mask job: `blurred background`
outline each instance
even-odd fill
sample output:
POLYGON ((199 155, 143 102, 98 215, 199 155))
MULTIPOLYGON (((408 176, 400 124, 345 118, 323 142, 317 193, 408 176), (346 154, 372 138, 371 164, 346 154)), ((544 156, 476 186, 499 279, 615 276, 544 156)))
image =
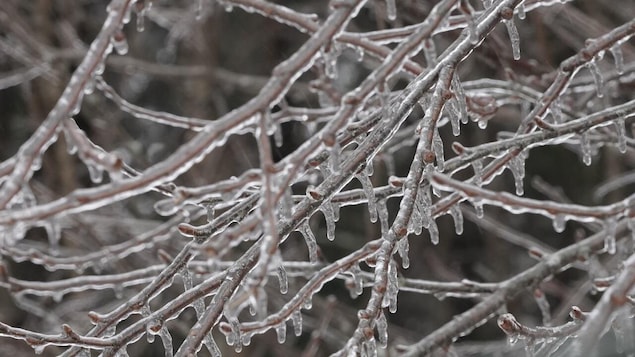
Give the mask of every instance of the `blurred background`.
MULTIPOLYGON (((141 25, 135 17, 124 29, 130 49, 126 56, 110 55, 102 78, 124 99, 140 107, 213 121, 246 102, 258 93, 276 65, 290 56, 307 40, 309 35, 260 15, 213 1, 202 0, 202 11, 197 1, 155 0, 141 25)), ((3 0, 0 4, 0 161, 10 159, 46 117, 105 20, 107 0, 3 0)), ((399 271, 404 278, 455 281, 499 282, 536 264, 527 253, 527 244, 549 251, 560 249, 600 229, 600 225, 568 223, 563 233, 555 232, 551 220, 530 214, 514 215, 491 206, 485 208, 485 218, 477 219, 470 204, 464 204, 465 226, 462 236, 456 235, 451 216, 438 217, 440 244, 432 245, 426 231, 420 236, 410 236, 410 267, 399 271)), ((521 60, 513 60, 507 31, 502 24, 461 64, 457 72, 464 83, 486 78, 515 82, 541 92, 548 86, 562 60, 576 53, 588 39, 599 36, 635 17, 635 2, 627 0, 604 1, 580 0, 529 10, 524 20, 514 19, 520 34, 521 60)), ((56 257, 73 257, 133 239, 167 220, 153 211, 160 194, 148 193, 86 214, 58 217, 62 235, 58 247, 52 246, 45 227, 32 227, 14 247, 2 247, 2 261, 13 278, 37 281, 51 281, 89 274, 108 274, 136 269, 155 263, 159 249, 175 256, 185 242, 178 234, 171 232, 143 251, 122 259, 107 256, 98 264, 87 264, 87 269, 45 269, 30 253, 56 257)), ((547 146, 531 150, 526 162, 525 197, 591 205, 610 204, 634 192, 635 160, 632 148, 620 155, 612 135, 599 133, 593 137, 593 164, 584 166, 578 145, 547 146), (626 183, 606 186, 623 176, 626 183)), ((140 171, 164 159, 194 135, 192 131, 132 118, 98 90, 85 97, 80 113, 73 118, 96 144, 115 154, 140 171)), ((316 355, 326 355, 339 349, 357 324, 357 311, 365 306, 371 290, 352 300, 343 280, 330 281, 314 299, 313 310, 303 310, 305 327, 301 337, 288 334, 286 344, 277 344, 274 330, 254 337, 241 356, 282 356, 311 355, 312 332, 325 323, 330 327, 321 335, 316 355)), ((141 288, 137 286, 66 294, 62 300, 56 297, 16 296, 0 288, 0 322, 54 335, 65 322, 81 333, 90 327, 87 311, 108 312, 141 288)), ((414 343, 480 300, 400 292, 397 313, 388 315, 390 345, 414 343)), ((28 184, 37 202, 47 202, 64 196, 76 189, 95 186, 85 165, 74 155, 68 155, 65 140, 58 140, 43 156, 42 167, 28 184)), ((179 185, 192 186, 214 183, 259 166, 258 149, 252 135, 235 136, 174 182, 179 185)), ((582 69, 572 84, 580 89, 561 99, 576 113, 586 113, 633 99, 635 91, 635 43, 632 39, 621 46, 627 70, 622 76, 605 76, 605 96, 597 98, 589 70, 582 69)), ((381 236, 380 223, 370 223, 366 205, 343 207, 334 242, 327 241, 323 215, 313 215, 311 224, 325 261, 331 262, 381 236)), ((590 310, 597 299, 587 271, 569 270, 540 285, 551 306, 554 324, 566 323, 571 305, 590 310)), ((473 122, 462 127, 460 136, 454 137, 448 124, 440 128, 447 160, 455 155, 450 146, 454 140, 469 148, 514 133, 526 109, 519 105, 504 105, 488 120, 485 130, 473 122)), ((422 22, 437 1, 399 0, 395 21, 387 21, 385 1, 369 1, 346 30, 354 33, 402 27, 422 22)), ((522 355, 518 346, 510 348, 493 320, 457 343, 458 355, 522 355)), ((334 90, 341 94, 353 89, 379 62, 346 49, 338 59, 334 90)), ((417 144, 414 140, 388 150, 394 161, 375 160, 374 186, 387 185, 388 175, 406 176, 417 144)), ((311 86, 316 74, 309 70, 284 98, 294 107, 319 107, 322 102, 311 86)), ((302 123, 292 122, 282 125, 283 144, 272 148, 276 162, 292 152, 312 134, 302 123)), ((509 304, 507 309, 528 326, 541 325, 543 318, 530 290, 509 304)), ((276 3, 325 19, 329 2, 321 0, 276 1, 276 3)), ((306 246, 297 231, 281 247, 285 260, 306 260, 306 246)), ((21 341, 4 338, 0 344, 0 355, 29 356, 34 350, 21 341)), ((196 316, 188 310, 172 325, 174 344, 178 347, 196 316)), ((137 343, 127 350, 132 357, 162 355, 161 343, 137 343)), ((514 192, 514 178, 507 170, 488 187, 493 190, 514 192)), ((591 273, 597 277, 608 276, 619 260, 591 262, 591 273)), ((434 36, 438 54, 456 39, 461 30, 451 30, 434 36)), ((609 54, 597 63, 602 73, 614 72, 613 57, 609 54)), ((289 297, 271 293, 272 312, 289 297)), ((216 339, 227 357, 234 353, 219 333, 216 339)), ((399 198, 387 200, 392 221, 398 208, 399 198)), ((290 279, 290 292, 296 291, 307 279, 290 279)), ((55 355, 64 350, 49 346, 42 355, 55 355)), ((407 86, 407 79, 396 80, 393 91, 407 86)), ((412 59, 425 67, 425 57, 421 53, 412 59)), ((240 246, 229 257, 236 257, 245 247, 240 246)), ((471 1, 477 10, 483 9, 480 1, 471 1)), ((614 343, 612 334, 607 334, 607 345, 614 343)), ((459 173, 457 177, 465 179, 470 172, 459 173)), ((183 290, 175 283, 174 294, 183 290)), ((361 186, 354 180, 348 188, 361 186)), ((538 1, 525 1, 527 8, 538 1)))

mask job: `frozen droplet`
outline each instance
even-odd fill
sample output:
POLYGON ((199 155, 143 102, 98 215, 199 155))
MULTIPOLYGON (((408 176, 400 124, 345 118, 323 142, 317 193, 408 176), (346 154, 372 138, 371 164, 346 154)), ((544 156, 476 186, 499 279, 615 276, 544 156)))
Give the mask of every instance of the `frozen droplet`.
POLYGON ((172 198, 168 198, 156 202, 154 205, 154 209, 156 213, 162 216, 169 216, 173 215, 178 212, 179 208, 179 206, 174 202, 176 201, 172 198))
POLYGON ((376 326, 378 334, 378 338, 380 345, 381 348, 387 348, 388 340, 388 324, 387 320, 383 311, 380 311, 378 316, 376 320, 376 326))
POLYGON ((562 214, 556 214, 553 218, 552 224, 554 229, 557 233, 561 233, 565 230, 566 224, 566 219, 564 215, 562 214))
POLYGON ((376 222, 378 218, 377 214, 376 201, 373 184, 368 174, 368 172, 365 167, 361 173, 357 174, 356 177, 360 182, 365 195, 367 199, 368 208, 369 212, 369 217, 371 222, 376 222))
POLYGON ((449 212, 453 219, 454 223, 455 231, 457 235, 462 235, 463 231, 463 226, 464 220, 461 209, 459 205, 460 204, 455 204, 450 208, 449 212))
POLYGON ((241 339, 241 344, 244 346, 249 346, 251 343, 251 339, 252 335, 249 333, 243 333, 241 339))
POLYGON ((387 19, 390 21, 395 21, 397 16, 397 12, 396 1, 394 0, 386 0, 386 9, 387 19))
POLYGON ((593 59, 593 60, 589 61, 587 65, 587 67, 591 73, 592 77, 593 77, 596 88, 596 91, 597 97, 603 97, 604 85, 604 79, 597 63, 597 60, 593 59))
POLYGON ((292 320, 294 331, 295 336, 301 336, 302 334, 302 314, 300 310, 297 310, 292 313, 292 320))
POLYGON ((622 116, 615 121, 616 133, 618 140, 618 149, 620 153, 626 153, 627 147, 626 135, 625 120, 622 116))
POLYGON ((327 238, 329 241, 333 241, 335 238, 335 222, 333 209, 330 201, 326 201, 319 207, 325 217, 327 238))
POLYGON ((397 243, 397 251, 402 261, 402 267, 405 269, 409 268, 410 263, 409 258, 409 243, 407 235, 406 237, 401 238, 397 243))
POLYGON ((610 48, 610 51, 614 59, 616 70, 618 74, 623 74, 624 72, 624 62, 623 55, 621 47, 619 43, 617 43, 610 48))
POLYGON ((508 20, 504 20, 504 23, 507 29, 508 33, 511 43, 513 58, 515 60, 520 60, 520 37, 516 26, 511 18, 508 20))
POLYGON ((115 33, 112 38, 112 44, 114 48, 118 55, 125 55, 128 53, 129 47, 127 40, 124 33, 120 30, 115 33))
POLYGON ((484 9, 488 9, 492 4, 492 1, 494 0, 482 0, 482 1, 484 8, 484 9))
POLYGON ((581 143, 581 149, 583 158, 583 162, 586 166, 590 166, 592 162, 591 150, 590 135, 586 132, 582 134, 580 139, 581 143))
POLYGON ((312 297, 310 297, 306 299, 303 304, 303 309, 307 310, 311 310, 312 308, 312 297))
POLYGON ((85 83, 83 88, 83 92, 85 95, 89 95, 93 93, 96 87, 96 80, 93 78, 88 78, 85 83))
POLYGON ((283 321, 275 328, 278 343, 281 344, 285 343, 286 337, 286 323, 287 322, 283 321))
POLYGON ((94 183, 97 184, 101 183, 103 179, 103 171, 102 167, 96 164, 88 163, 86 163, 87 168, 88 168, 90 180, 94 183))

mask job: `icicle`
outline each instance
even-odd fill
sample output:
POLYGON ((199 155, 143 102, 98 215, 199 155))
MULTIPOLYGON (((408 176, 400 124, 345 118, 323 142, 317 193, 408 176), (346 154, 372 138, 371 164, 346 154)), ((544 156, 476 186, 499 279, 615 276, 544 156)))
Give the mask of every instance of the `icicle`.
POLYGON ((434 131, 432 143, 433 152, 434 152, 436 158, 437 168, 439 172, 443 172, 444 168, 444 159, 443 142, 439 134, 437 129, 434 129, 434 131))
POLYGON ((380 199, 377 203, 377 211, 380 223, 382 235, 383 236, 385 237, 388 232, 389 226, 390 228, 389 221, 389 215, 387 207, 386 199, 380 199))
POLYGON ((585 133, 581 134, 581 149, 583 157, 583 161, 586 166, 590 166, 592 162, 591 149, 590 139, 589 135, 586 131, 585 133))
POLYGON ((64 135, 66 146, 67 151, 69 155, 74 155, 77 153, 78 149, 77 145, 76 145, 71 136, 71 135, 65 132, 64 135))
POLYGON ((617 222, 615 218, 611 216, 605 223, 605 228, 606 232, 605 239, 605 244, 604 249, 608 254, 613 255, 616 253, 616 236, 617 222))
POLYGON ((86 165, 88 169, 91 182, 98 184, 102 182, 103 178, 103 169, 98 165, 90 163, 86 163, 86 165))
POLYGON ((325 217, 327 238, 329 241, 333 241, 335 238, 335 219, 333 209, 330 200, 328 201, 324 201, 320 207, 320 209, 325 217))
POLYGON ((596 59, 594 59, 589 62, 588 61, 587 67, 591 73, 596 87, 596 91, 597 97, 603 97, 604 85, 604 80, 598 65, 596 59))
POLYGON ((160 331, 159 335, 162 341, 165 353, 165 357, 172 357, 173 355, 173 348, 172 337, 170 333, 167 328, 163 327, 160 331))
POLYGON ((434 66, 437 62, 437 54, 435 45, 434 41, 430 38, 426 38, 424 42, 423 50, 426 62, 427 67, 430 68, 434 66))
POLYGON ((560 124, 564 122, 565 120, 562 110, 562 101, 561 97, 558 97, 552 104, 550 108, 551 113, 553 117, 553 122, 556 124, 560 124))
MULTIPOLYGON (((452 100, 456 105, 460 115, 460 123, 467 124, 469 119, 466 98, 467 98, 461 82, 457 72, 455 72, 452 78, 451 85, 452 89, 454 93, 452 100)), ((460 127, 455 131, 453 126, 453 134, 457 137, 460 133, 460 127)))
POLYGON ((627 148, 626 135, 625 121, 623 117, 620 117, 615 121, 616 133, 618 140, 618 148, 619 152, 623 154, 626 153, 627 148))
POLYGON ((279 202, 279 207, 278 211, 280 220, 287 219, 291 218, 294 204, 293 199, 291 187, 286 187, 288 188, 280 187, 284 190, 281 198, 279 202))
POLYGON ((428 229, 430 235, 430 239, 432 243, 432 244, 437 245, 439 242, 439 233, 437 225, 435 219, 432 217, 430 217, 430 223, 428 229))
POLYGON ((299 230, 303 236, 307 245, 308 250, 309 254, 309 258, 310 262, 315 263, 318 261, 318 248, 315 236, 314 235, 307 220, 302 224, 300 225, 299 230))
POLYGON ((351 299, 355 299, 360 296, 363 292, 363 281, 361 273, 361 270, 358 265, 354 265, 345 273, 350 274, 350 277, 345 278, 345 285, 349 292, 351 299))
POLYGON ((397 16, 396 0, 386 0, 386 7, 387 19, 390 21, 395 21, 397 16))
POLYGON ((368 170, 365 166, 364 168, 356 177, 360 182, 362 186, 363 190, 368 202, 369 217, 371 222, 376 222, 378 218, 377 212, 376 201, 373 184, 368 174, 368 170))
POLYGON ((203 4, 204 0, 197 0, 196 8, 195 17, 197 21, 202 19, 203 11, 203 4))
POLYGON ((154 209, 156 213, 162 216, 169 216, 173 215, 178 212, 179 208, 179 207, 175 202, 173 198, 168 198, 156 202, 154 205, 154 209))
POLYGON ((288 279, 286 271, 281 263, 277 268, 277 275, 279 282, 279 287, 281 294, 286 294, 288 291, 288 279))
POLYGON ((251 342, 252 333, 243 333, 241 339, 241 344, 244 346, 249 346, 251 342))
POLYGON ((322 57, 324 64, 324 72, 327 78, 332 79, 336 79, 338 74, 337 65, 337 59, 339 54, 334 52, 333 48, 329 51, 322 51, 322 57))
POLYGON ((397 243, 397 251, 402 261, 402 266, 404 269, 408 269, 410 264, 409 257, 409 243, 407 235, 406 237, 401 238, 397 243))
POLYGON ((468 34, 470 41, 470 43, 474 45, 478 43, 479 39, 477 28, 477 24, 476 20, 475 11, 469 1, 464 0, 459 4, 459 9, 463 14, 467 22, 468 34))
POLYGON ((283 321, 275 328, 277 336, 277 340, 279 344, 281 344, 285 343, 286 337, 286 323, 287 322, 283 321))
POLYGON ((481 199, 476 197, 472 199, 471 202, 474 207, 477 218, 483 218, 484 216, 484 212, 483 203, 481 199))
POLYGON ((521 197, 524 193, 523 181, 525 176, 525 163, 526 155, 524 151, 522 151, 509 160, 508 167, 512 173, 515 181, 516 194, 521 197))
POLYGON ((517 29, 513 21, 513 13, 508 19, 503 20, 508 32, 509 37, 511 42, 513 58, 515 60, 520 60, 520 37, 517 29))
POLYGON ((127 54, 129 49, 128 43, 124 34, 123 31, 119 30, 113 35, 112 40, 112 44, 114 48, 118 55, 122 55, 122 56, 127 54))
POLYGON ((340 204, 335 202, 332 202, 331 200, 331 205, 333 210, 333 214, 334 222, 338 222, 340 219, 340 204))
POLYGON ((85 95, 89 95, 93 93, 96 87, 96 79, 94 78, 91 78, 87 79, 84 85, 83 92, 85 95))
POLYGON ((376 320, 376 326, 378 334, 378 338, 380 345, 381 348, 387 348, 388 340, 388 324, 387 320, 383 311, 380 311, 378 316, 376 320))
POLYGON ((522 20, 524 20, 526 17, 526 11, 524 1, 523 1, 517 6, 518 10, 518 18, 522 20))
POLYGON ((57 222, 53 221, 51 222, 47 222, 44 227, 47 233, 49 243, 53 252, 58 252, 59 247, 59 243, 61 239, 61 225, 57 222))
POLYGON ((398 271, 397 266, 395 260, 391 258, 388 268, 387 276, 388 280, 387 285, 387 289, 384 296, 384 307, 388 306, 390 313, 396 313, 397 309, 397 297, 399 289, 398 280, 398 271))
POLYGON ((329 168, 333 174, 337 174, 341 173, 341 167, 340 163, 341 161, 340 156, 341 148, 339 144, 340 143, 335 142, 330 148, 329 158, 328 165, 329 163, 329 168))
POLYGON ((300 310, 297 310, 292 313, 292 320, 294 331, 295 336, 299 336, 298 337, 302 335, 302 314, 300 310))
POLYGON ((564 215, 562 214, 556 214, 553 218, 553 222, 552 220, 554 230, 558 233, 562 233, 565 229, 566 225, 566 219, 564 215))
POLYGON ((150 8, 152 4, 151 0, 149 1, 141 2, 143 1, 139 1, 135 4, 137 4, 136 13, 136 30, 139 32, 143 32, 145 29, 145 17, 147 12, 150 8))
POLYGON ((630 314, 620 313, 615 315, 615 318, 611 326, 615 335, 616 341, 616 347, 617 351, 620 355, 625 354, 630 352, 632 357, 632 351, 635 350, 635 342, 632 337, 635 333, 635 326, 631 317, 630 314))
POLYGON ((276 128, 274 132, 273 131, 274 143, 277 148, 281 148, 283 144, 283 137, 282 128, 280 123, 277 123, 275 126, 276 128))
POLYGON ((610 51, 614 59, 616 69, 618 74, 620 74, 620 75, 624 73, 624 62, 623 55, 621 47, 619 43, 616 44, 610 48, 610 51))
POLYGON ((550 305, 544 293, 539 289, 534 290, 534 298, 541 312, 543 325, 547 326, 551 323, 551 318, 550 305))
POLYGON ((474 173, 474 184, 479 187, 482 186, 483 166, 483 162, 479 159, 477 159, 472 162, 472 166, 474 173))
POLYGON ((454 221, 455 231, 457 235, 462 235, 463 231, 463 223, 464 221, 461 209, 460 208, 459 204, 455 204, 457 205, 453 205, 450 209, 449 212, 452 217, 454 221))
POLYGON ((360 357, 377 357, 377 349, 376 342, 375 338, 371 336, 362 342, 360 357))

